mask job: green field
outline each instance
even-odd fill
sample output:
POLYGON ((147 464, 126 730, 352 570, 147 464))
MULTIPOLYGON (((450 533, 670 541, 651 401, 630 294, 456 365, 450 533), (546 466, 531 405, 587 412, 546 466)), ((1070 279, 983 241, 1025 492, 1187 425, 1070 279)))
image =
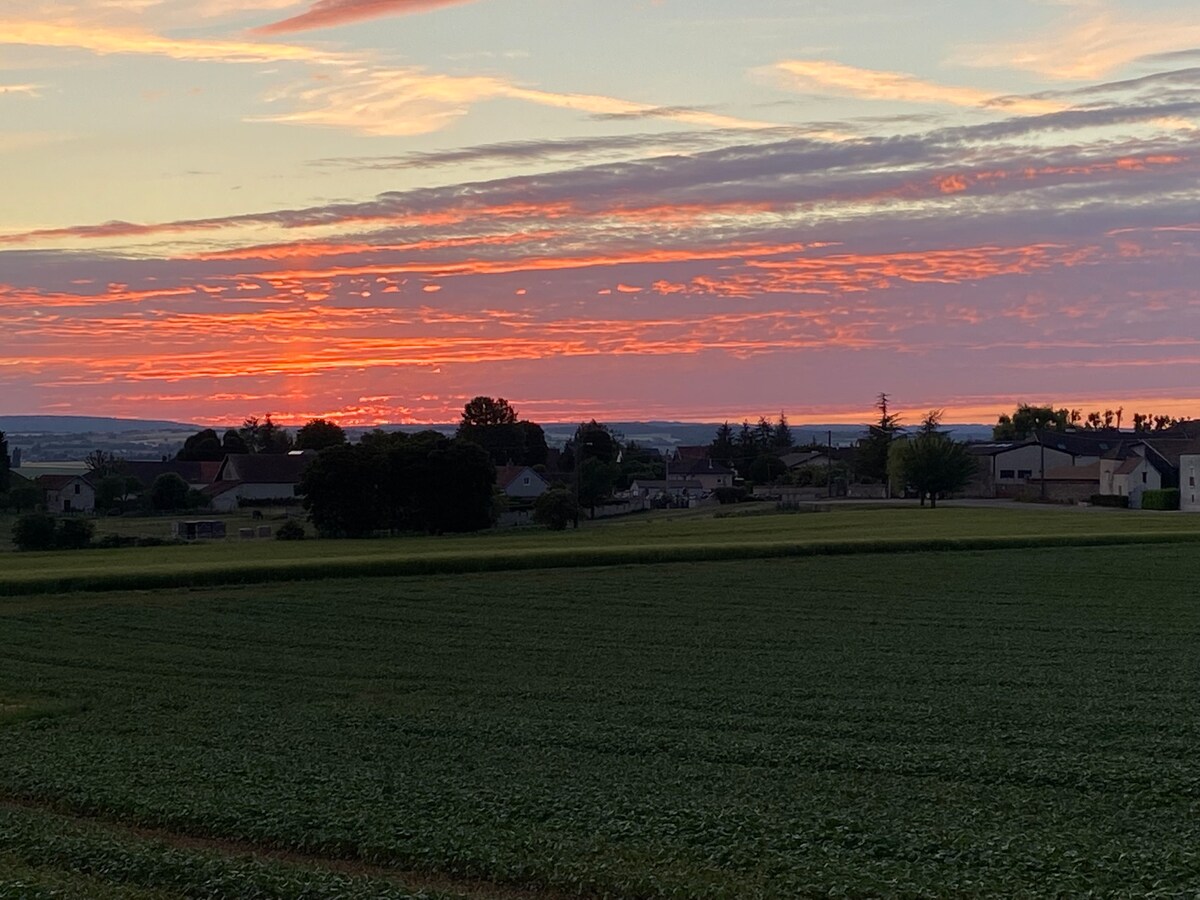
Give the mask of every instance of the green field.
MULTIPOLYGON (((720 518, 707 511, 685 515, 644 515, 587 524, 581 530, 554 533, 539 529, 511 529, 464 536, 417 536, 357 541, 226 541, 182 546, 79 551, 68 553, 13 553, 0 556, 0 594, 47 590, 176 587, 351 576, 453 573, 481 570, 784 556, 807 553, 929 549, 959 546, 1008 546, 1045 543, 1125 542, 1131 540, 1200 540, 1200 517, 1176 513, 1141 513, 1118 510, 1063 510, 1025 507, 920 509, 913 506, 877 509, 841 505, 829 512, 720 518)), ((127 529, 139 520, 119 520, 127 529)))
MULTIPOLYGON (((1200 891, 1200 738, 1195 581, 1200 545, 1185 544, 861 555, 527 571, 190 589, 0 598, 0 897, 242 898, 499 897, 1176 896, 1200 891)), ((775 523, 796 540, 823 515, 741 521, 751 531, 775 523)), ((976 521, 939 510, 930 528, 976 521)), ((572 536, 497 537, 500 544, 572 536)), ((1041 510, 1012 522, 1051 522, 1041 510)), ((708 520, 669 525, 708 531, 708 520)))

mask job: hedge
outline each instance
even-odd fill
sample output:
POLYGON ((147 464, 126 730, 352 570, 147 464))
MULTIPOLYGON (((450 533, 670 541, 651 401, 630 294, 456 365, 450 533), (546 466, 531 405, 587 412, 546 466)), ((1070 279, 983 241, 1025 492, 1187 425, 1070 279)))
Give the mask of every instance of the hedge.
POLYGON ((1175 488, 1158 490, 1145 490, 1142 495, 1142 508, 1149 510, 1180 510, 1180 490, 1175 488))

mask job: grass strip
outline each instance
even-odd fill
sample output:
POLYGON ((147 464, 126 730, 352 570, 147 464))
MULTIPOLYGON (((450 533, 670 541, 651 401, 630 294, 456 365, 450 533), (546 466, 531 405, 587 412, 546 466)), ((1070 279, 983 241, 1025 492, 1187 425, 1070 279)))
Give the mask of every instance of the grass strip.
POLYGON ((181 565, 167 570, 131 569, 114 572, 78 574, 41 573, 31 576, 0 578, 0 596, 238 585, 354 577, 389 577, 685 562, 929 552, 990 551, 1037 548, 1200 543, 1200 532, 1162 532, 1142 534, 1041 535, 946 538, 900 538, 824 541, 699 542, 582 548, 577 547, 435 554, 425 556, 371 557, 354 556, 328 559, 181 565))

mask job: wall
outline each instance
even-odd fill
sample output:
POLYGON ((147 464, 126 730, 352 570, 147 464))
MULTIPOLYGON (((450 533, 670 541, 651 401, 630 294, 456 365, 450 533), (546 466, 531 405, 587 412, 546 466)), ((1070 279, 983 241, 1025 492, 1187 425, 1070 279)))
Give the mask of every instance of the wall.
POLYGON ((1200 512, 1200 455, 1181 455, 1180 460, 1180 469, 1181 495, 1180 510, 1194 512, 1200 512))

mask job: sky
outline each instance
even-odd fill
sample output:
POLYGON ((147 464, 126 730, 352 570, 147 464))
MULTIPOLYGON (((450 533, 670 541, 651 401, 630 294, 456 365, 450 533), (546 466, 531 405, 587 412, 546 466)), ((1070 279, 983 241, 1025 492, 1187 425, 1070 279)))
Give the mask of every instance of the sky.
POLYGON ((1182 0, 908 0, 221 0, 0 0, 0 413, 112 415, 222 424, 269 412, 285 423, 321 416, 349 425, 454 421, 471 396, 502 396, 533 421, 626 420, 736 421, 785 411, 793 422, 866 421, 881 390, 911 423, 935 407, 950 421, 989 421, 1018 402, 1200 416, 1200 20, 1182 0))

